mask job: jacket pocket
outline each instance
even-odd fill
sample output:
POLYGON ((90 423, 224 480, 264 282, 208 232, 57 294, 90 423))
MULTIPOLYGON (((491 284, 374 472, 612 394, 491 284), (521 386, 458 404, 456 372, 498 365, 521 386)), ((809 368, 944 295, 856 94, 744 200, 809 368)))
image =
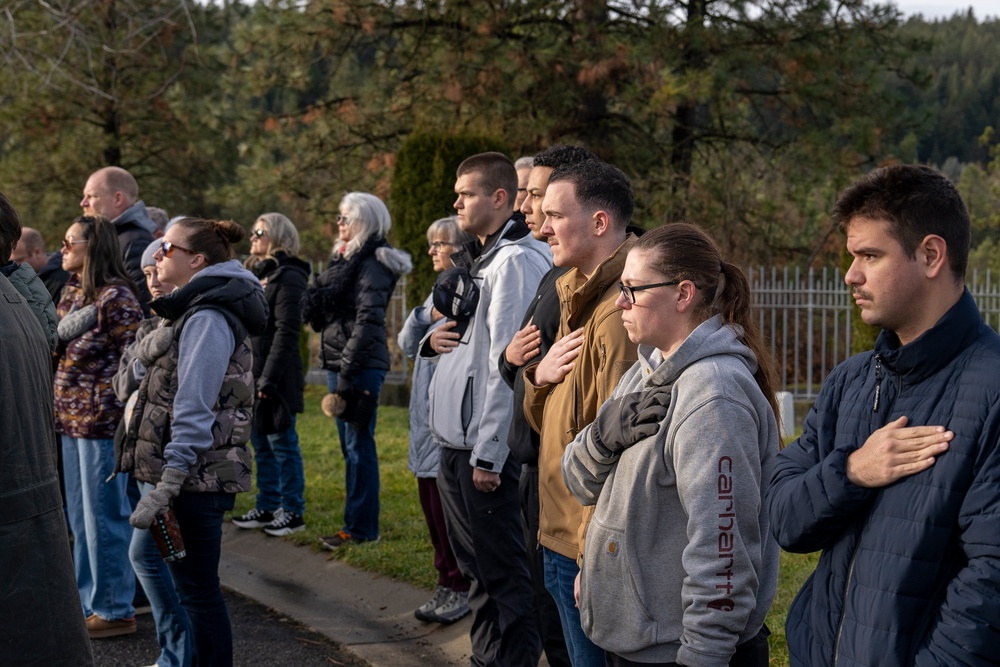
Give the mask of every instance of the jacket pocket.
POLYGON ((608 651, 616 653, 628 653, 657 643, 657 623, 646 608, 632 572, 638 565, 638 555, 631 554, 624 531, 607 528, 595 517, 588 526, 586 538, 586 552, 581 580, 581 603, 580 608, 581 624, 587 635, 594 643, 608 651))
POLYGON ((463 440, 467 442, 468 431, 471 423, 474 410, 474 377, 470 375, 467 379, 461 403, 461 424, 463 440))

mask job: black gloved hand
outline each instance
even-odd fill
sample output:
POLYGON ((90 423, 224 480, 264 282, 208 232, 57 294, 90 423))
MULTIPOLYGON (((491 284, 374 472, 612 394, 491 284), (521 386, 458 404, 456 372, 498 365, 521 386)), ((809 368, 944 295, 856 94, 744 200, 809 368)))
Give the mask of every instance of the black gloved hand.
POLYGON ((658 432, 662 420, 666 415, 670 402, 670 390, 655 389, 650 391, 630 393, 615 399, 609 400, 602 405, 593 424, 592 434, 595 442, 605 456, 609 457, 658 432))

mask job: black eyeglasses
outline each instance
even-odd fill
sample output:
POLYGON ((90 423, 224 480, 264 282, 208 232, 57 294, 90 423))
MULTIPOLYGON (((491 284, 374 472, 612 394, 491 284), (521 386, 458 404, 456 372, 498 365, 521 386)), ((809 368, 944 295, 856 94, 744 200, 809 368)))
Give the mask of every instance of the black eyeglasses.
POLYGON ((163 257, 170 257, 174 250, 180 250, 189 254, 198 254, 196 252, 168 241, 163 241, 160 245, 159 251, 163 257))
POLYGON ((253 239, 254 238, 260 239, 267 235, 266 231, 262 228, 251 230, 250 235, 253 239))
POLYGON ((338 214, 335 220, 338 225, 342 224, 346 224, 348 221, 348 216, 340 214, 338 214))
POLYGON ((430 248, 433 252, 438 252, 445 246, 451 246, 453 247, 458 245, 450 242, 445 242, 437 241, 429 244, 430 248))
POLYGON ((636 298, 635 293, 641 291, 651 289, 657 287, 678 285, 681 281, 679 280, 673 280, 673 281, 642 285, 628 286, 619 281, 618 285, 621 292, 630 304, 636 304, 636 298))

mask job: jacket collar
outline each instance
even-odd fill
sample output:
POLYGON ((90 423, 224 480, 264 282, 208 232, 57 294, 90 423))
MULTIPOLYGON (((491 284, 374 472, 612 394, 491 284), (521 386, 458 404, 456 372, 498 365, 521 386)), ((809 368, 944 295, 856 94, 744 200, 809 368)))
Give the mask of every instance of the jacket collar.
POLYGON ((907 345, 902 345, 894 332, 883 330, 876 341, 875 352, 887 366, 900 375, 902 381, 909 383, 919 382, 931 376, 947 365, 967 347, 981 335, 984 326, 976 303, 967 288, 958 301, 934 326, 907 345))
POLYGON ((501 245, 501 241, 515 242, 530 234, 530 230, 525 223, 523 214, 516 210, 511 217, 495 232, 487 237, 484 244, 477 239, 465 243, 458 252, 452 254, 451 259, 457 267, 471 269, 475 263, 484 259, 496 248, 501 245))
POLYGON ((588 311, 587 306, 596 302, 620 279, 627 254, 637 239, 630 233, 616 251, 601 263, 589 278, 577 269, 573 269, 559 279, 557 285, 562 301, 568 301, 568 313, 567 324, 571 330, 581 325, 574 322, 577 316, 588 311))

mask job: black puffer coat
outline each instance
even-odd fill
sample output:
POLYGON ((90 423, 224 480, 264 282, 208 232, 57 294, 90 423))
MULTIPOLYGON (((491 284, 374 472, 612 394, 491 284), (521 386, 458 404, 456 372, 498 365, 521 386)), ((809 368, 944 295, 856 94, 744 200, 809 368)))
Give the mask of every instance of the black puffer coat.
POLYGON ((315 331, 322 331, 320 361, 323 368, 337 373, 350 382, 362 369, 389 370, 390 361, 387 343, 386 313, 397 279, 411 270, 412 264, 408 253, 392 248, 384 238, 371 238, 350 259, 338 256, 331 260, 326 271, 317 277, 316 286, 308 290, 304 303, 304 316, 315 331))
POLYGON ((249 268, 263 283, 266 279, 265 295, 270 313, 265 331, 261 334, 251 338, 254 357, 253 362, 253 373, 256 380, 257 389, 282 397, 290 410, 295 413, 303 412, 304 371, 299 346, 299 337, 302 325, 301 301, 306 291, 310 267, 305 261, 280 251, 274 258, 269 258, 249 268))

